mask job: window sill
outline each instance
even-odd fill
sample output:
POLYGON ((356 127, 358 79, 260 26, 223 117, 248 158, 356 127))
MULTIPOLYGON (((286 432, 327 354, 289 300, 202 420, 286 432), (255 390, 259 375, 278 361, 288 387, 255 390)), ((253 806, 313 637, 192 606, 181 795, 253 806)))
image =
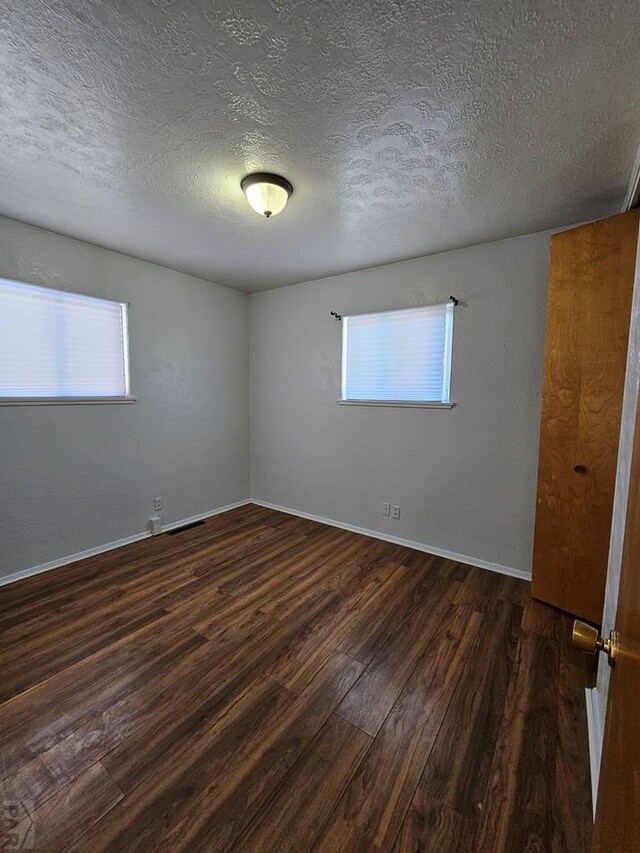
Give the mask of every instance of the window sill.
POLYGON ((348 400, 338 400, 338 405, 349 406, 388 407, 421 408, 450 409, 456 404, 449 402, 424 402, 402 401, 382 401, 368 400, 364 401, 348 400))
POLYGON ((46 397, 0 398, 0 407, 11 406, 74 405, 88 405, 131 404, 136 402, 137 398, 132 396, 124 397, 46 397))

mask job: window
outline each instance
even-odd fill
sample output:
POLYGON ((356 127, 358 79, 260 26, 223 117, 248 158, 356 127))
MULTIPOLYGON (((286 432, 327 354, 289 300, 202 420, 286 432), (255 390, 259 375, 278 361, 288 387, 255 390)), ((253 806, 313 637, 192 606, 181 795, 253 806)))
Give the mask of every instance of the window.
POLYGON ((453 321, 453 303, 370 314, 347 316, 343 318, 342 365, 342 403, 364 403, 424 405, 450 405, 449 398, 453 321))
POLYGON ((126 304, 38 286, 0 279, 0 402, 129 402, 129 375, 126 304))

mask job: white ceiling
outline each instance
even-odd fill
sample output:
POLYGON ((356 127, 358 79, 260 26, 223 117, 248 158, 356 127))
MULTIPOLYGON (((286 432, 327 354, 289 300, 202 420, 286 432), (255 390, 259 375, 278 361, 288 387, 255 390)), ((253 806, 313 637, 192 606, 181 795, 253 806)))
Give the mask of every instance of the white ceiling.
POLYGON ((640 15, 636 0, 258 0, 231 3, 206 0, 3 0, 0 21, 0 213, 246 290, 256 290, 605 215, 620 209, 640 138, 640 15), (253 170, 277 171, 294 182, 294 196, 282 214, 266 222, 249 208, 239 187, 241 177, 253 170))

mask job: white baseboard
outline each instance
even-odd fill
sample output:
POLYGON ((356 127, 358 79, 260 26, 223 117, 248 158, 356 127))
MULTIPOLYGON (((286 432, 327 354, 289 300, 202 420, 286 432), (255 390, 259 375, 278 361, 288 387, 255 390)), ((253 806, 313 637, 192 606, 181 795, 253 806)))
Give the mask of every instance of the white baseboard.
POLYGON ((253 498, 250 502, 257 505, 360 534, 410 548, 458 562, 518 578, 527 581, 531 581, 531 573, 525 570, 510 567, 490 562, 482 559, 445 550, 423 543, 410 540, 328 518, 253 498))
MULTIPOLYGON (((437 556, 529 581, 531 576, 527 571, 502 565, 471 556, 445 550, 423 543, 410 540, 309 513, 258 499, 249 498, 161 526, 163 531, 167 532, 187 524, 193 523, 251 503, 268 508, 367 536, 410 548, 437 556)), ((8 584, 106 552, 147 538, 151 535, 147 530, 140 533, 101 545, 26 569, 4 577, 0 577, 0 586, 8 584)))
POLYGON ((596 688, 587 688, 585 691, 590 762, 592 793, 593 814, 595 820, 595 814, 597 798, 599 776, 600 772, 601 749, 603 734, 603 727, 600 712, 600 706, 597 700, 596 688))
MULTIPOLYGON (((0 586, 8 584, 85 559, 151 537, 149 530, 140 533, 101 545, 32 567, 20 571, 0 578, 0 586)), ((176 528, 205 519, 253 502, 249 498, 183 519, 162 526, 162 532, 168 532, 176 528)))

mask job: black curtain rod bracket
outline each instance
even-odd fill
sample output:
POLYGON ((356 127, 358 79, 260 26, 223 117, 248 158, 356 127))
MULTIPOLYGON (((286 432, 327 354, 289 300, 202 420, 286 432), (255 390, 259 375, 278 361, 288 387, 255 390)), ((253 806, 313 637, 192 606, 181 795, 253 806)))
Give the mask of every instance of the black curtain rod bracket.
POLYGON ((459 303, 459 299, 453 296, 450 296, 449 299, 453 304, 455 306, 457 306, 459 303))

